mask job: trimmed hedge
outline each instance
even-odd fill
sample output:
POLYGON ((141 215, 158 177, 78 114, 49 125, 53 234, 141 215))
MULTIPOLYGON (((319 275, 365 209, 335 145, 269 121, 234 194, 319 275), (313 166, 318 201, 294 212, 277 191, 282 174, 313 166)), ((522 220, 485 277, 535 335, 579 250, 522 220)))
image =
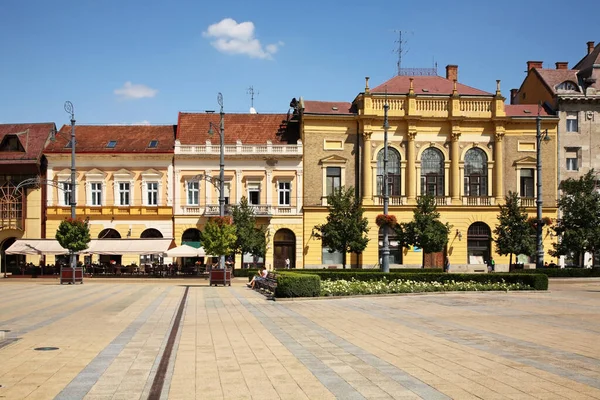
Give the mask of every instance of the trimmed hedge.
MULTIPOLYGON (((313 273, 317 272, 322 273, 366 273, 381 272, 381 269, 352 269, 349 268, 345 269, 296 269, 292 272, 305 273, 313 273)), ((390 273, 396 272, 399 273, 442 273, 444 269, 438 268, 425 268, 427 269, 419 268, 391 268, 390 273)))
POLYGON ((234 277, 252 277, 255 275, 257 275, 260 270, 258 269, 234 269, 233 273, 234 277))
POLYGON ((545 275, 549 277, 600 277, 600 268, 595 267, 593 268, 546 268, 536 269, 520 270, 519 273, 530 274, 540 274, 545 275))
POLYGON ((293 272, 277 272, 277 286, 275 294, 275 297, 283 298, 298 297, 319 297, 321 289, 320 284, 321 280, 319 276, 311 274, 300 274, 293 272))

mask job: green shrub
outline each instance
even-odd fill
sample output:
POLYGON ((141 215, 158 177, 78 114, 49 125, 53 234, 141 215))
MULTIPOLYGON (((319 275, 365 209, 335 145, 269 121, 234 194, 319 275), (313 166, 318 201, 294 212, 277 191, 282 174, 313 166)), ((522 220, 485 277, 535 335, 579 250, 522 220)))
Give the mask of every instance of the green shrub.
POLYGON ((258 274, 259 269, 234 269, 233 273, 234 277, 252 277, 257 274, 258 274))
POLYGON ((519 273, 530 274, 541 274, 545 275, 549 277, 600 277, 600 268, 595 267, 593 268, 544 268, 536 269, 520 270, 519 273))
POLYGON ((320 296, 321 290, 320 284, 321 280, 319 276, 311 274, 305 274, 307 273, 300 274, 293 272, 277 272, 277 286, 275 296, 280 298, 301 297, 316 297, 320 296))
MULTIPOLYGON (((368 268, 370 269, 297 269, 292 272, 305 273, 345 273, 364 273, 381 272, 380 269, 368 268)), ((427 269, 419 268, 391 268, 390 273, 396 272, 411 273, 442 273, 444 269, 438 268, 425 268, 427 269)))

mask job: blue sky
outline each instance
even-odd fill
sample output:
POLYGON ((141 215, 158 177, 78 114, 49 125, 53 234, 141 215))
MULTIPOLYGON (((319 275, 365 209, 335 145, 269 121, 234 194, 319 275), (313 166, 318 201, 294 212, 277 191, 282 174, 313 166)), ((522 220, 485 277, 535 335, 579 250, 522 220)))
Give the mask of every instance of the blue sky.
POLYGON ((306 0, 299 2, 265 1, 187 1, 67 0, 55 1, 3 0, 0 12, 0 123, 52 121, 61 126, 69 121, 63 109, 64 100, 71 100, 74 105, 78 124, 136 123, 176 124, 178 111, 201 111, 218 108, 216 98, 218 91, 223 93, 226 112, 247 112, 251 104, 247 89, 251 85, 259 92, 254 107, 260 112, 286 112, 291 98, 302 96, 306 99, 351 101, 364 87, 364 76, 371 76, 371 88, 394 76, 396 71, 395 30, 405 31, 407 53, 403 57, 403 67, 431 67, 434 60, 438 63, 438 73, 444 76, 446 64, 459 64, 459 82, 488 91, 495 91, 495 79, 502 79, 502 93, 508 98, 510 88, 520 86, 528 60, 542 60, 548 68, 558 61, 568 61, 571 66, 585 55, 587 41, 600 41, 600 31, 584 15, 597 9, 596 1, 580 1, 568 17, 562 2, 503 1, 495 3, 483 1, 320 1, 306 0))

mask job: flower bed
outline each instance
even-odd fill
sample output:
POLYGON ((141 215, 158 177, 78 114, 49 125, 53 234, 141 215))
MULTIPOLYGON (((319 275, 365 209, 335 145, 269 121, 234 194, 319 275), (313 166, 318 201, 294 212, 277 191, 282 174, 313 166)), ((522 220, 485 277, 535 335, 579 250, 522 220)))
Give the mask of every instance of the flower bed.
POLYGON ((380 294, 454 291, 500 291, 523 290, 534 290, 531 286, 520 283, 508 283, 503 280, 496 282, 457 281, 451 280, 443 282, 432 281, 428 282, 398 279, 389 281, 385 278, 381 280, 360 281, 353 278, 350 280, 331 280, 327 279, 321 281, 321 296, 340 296, 357 295, 380 294))

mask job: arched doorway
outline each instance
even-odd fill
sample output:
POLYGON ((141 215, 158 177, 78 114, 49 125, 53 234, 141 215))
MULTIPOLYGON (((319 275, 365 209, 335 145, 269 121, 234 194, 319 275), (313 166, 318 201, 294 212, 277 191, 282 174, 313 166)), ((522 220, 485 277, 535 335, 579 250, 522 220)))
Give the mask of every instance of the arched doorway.
POLYGON ((200 230, 199 230, 195 228, 188 228, 182 235, 182 244, 185 244, 192 247, 199 248, 201 247, 201 238, 200 240, 201 235, 200 230))
MULTIPOLYGON (((120 265, 122 262, 122 255, 113 255, 99 254, 99 263, 104 266, 120 265)), ((98 236, 98 239, 120 239, 121 237, 120 233, 116 229, 108 228, 101 231, 98 236)))
POLYGON ((15 254, 6 254, 5 251, 18 239, 15 237, 9 237, 4 240, 0 245, 0 249, 1 265, 3 272, 8 272, 14 274, 21 274, 22 272, 20 266, 25 266, 25 255, 15 254))
MULTIPOLYGON (((402 264, 402 249, 399 245, 398 237, 396 233, 392 228, 388 232, 389 246, 390 252, 388 261, 390 265, 395 264, 402 264)), ((383 262, 382 254, 383 248, 383 227, 380 227, 379 230, 378 245, 379 243, 379 256, 378 258, 381 266, 383 262)))
MULTIPOLYGON (((197 272, 198 268, 206 268, 206 266, 210 260, 205 260, 205 257, 182 257, 179 262, 179 266, 176 262, 177 268, 181 269, 184 274, 193 274, 197 272)), ((187 245, 196 248, 201 248, 201 232, 196 228, 188 228, 182 235, 182 245, 187 245)))
POLYGON ((153 228, 150 228, 143 231, 140 237, 143 238, 163 238, 163 237, 162 233, 158 230, 153 228))
POLYGON ((467 234, 467 250, 468 258, 467 263, 472 264, 484 264, 489 261, 490 257, 491 241, 491 231, 488 225, 482 222, 475 222, 469 226, 467 234))
POLYGON ((283 228, 279 230, 275 233, 273 241, 274 245, 274 252, 273 256, 274 262, 274 268, 286 268, 286 259, 289 259, 290 263, 290 268, 295 268, 295 255, 296 241, 295 234, 291 230, 283 228))

